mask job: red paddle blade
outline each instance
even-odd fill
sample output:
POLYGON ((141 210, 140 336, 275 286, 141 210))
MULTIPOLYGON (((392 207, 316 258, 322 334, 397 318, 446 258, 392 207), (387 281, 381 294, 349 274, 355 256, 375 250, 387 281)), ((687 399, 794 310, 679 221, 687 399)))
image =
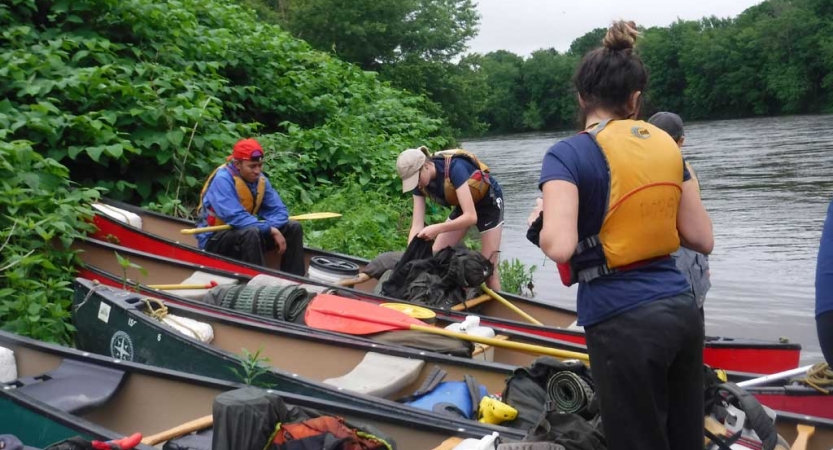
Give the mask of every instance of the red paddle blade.
POLYGON ((313 328, 355 335, 364 335, 400 329, 410 329, 410 325, 426 325, 425 323, 398 311, 373 304, 329 294, 319 294, 309 304, 305 313, 305 323, 313 328))

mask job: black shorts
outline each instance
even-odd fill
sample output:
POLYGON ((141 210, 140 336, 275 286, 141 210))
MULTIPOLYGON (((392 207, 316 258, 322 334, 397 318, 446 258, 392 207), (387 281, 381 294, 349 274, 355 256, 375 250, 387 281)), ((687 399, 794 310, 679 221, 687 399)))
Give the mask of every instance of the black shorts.
MULTIPOLYGON (((477 221, 476 225, 479 232, 482 234, 503 225, 504 221, 504 205, 502 189, 493 178, 489 194, 475 205, 477 216, 477 221)), ((460 217, 463 213, 461 208, 457 205, 447 219, 452 220, 460 217)))

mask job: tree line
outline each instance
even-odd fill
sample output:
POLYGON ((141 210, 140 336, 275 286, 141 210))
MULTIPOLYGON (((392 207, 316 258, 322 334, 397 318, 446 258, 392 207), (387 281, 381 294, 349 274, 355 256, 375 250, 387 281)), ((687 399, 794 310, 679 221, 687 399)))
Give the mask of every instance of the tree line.
MULTIPOLYGON (((606 29, 594 29, 574 40, 566 53, 545 47, 526 57, 503 50, 483 54, 464 54, 467 42, 478 33, 479 18, 472 0, 357 0, 349 2, 330 0, 241 0, 257 9, 264 19, 274 21, 320 50, 329 52, 366 70, 378 72, 381 79, 397 87, 427 97, 436 107, 435 113, 442 115, 457 135, 474 135, 485 132, 512 132, 561 129, 575 127, 576 105, 571 77, 582 55, 599 45, 606 29)), ((833 5, 826 0, 767 0, 732 18, 709 17, 698 20, 680 20, 668 26, 645 29, 636 47, 650 72, 650 82, 644 111, 674 110, 688 119, 712 119, 768 115, 826 112, 833 110, 833 5)))

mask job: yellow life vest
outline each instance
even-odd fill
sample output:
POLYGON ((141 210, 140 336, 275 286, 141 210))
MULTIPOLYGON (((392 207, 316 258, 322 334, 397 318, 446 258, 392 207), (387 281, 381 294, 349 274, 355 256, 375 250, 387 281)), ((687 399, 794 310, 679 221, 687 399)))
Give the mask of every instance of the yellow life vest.
POLYGON ((450 168, 453 157, 461 157, 466 159, 474 165, 479 168, 467 181, 468 186, 471 192, 472 198, 475 204, 481 200, 488 194, 491 184, 489 176, 490 169, 487 165, 478 160, 475 155, 465 150, 459 149, 452 149, 435 152, 432 156, 432 159, 444 158, 444 199, 439 199, 428 193, 424 187, 420 189, 424 196, 429 196, 439 203, 455 206, 459 206, 459 201, 457 197, 456 189, 450 177, 450 168))
POLYGON ((598 277, 640 266, 657 259, 668 256, 679 248, 680 241, 676 226, 677 214, 681 197, 683 177, 683 162, 681 152, 672 138, 658 128, 643 121, 627 120, 607 121, 603 122, 588 132, 602 152, 608 166, 610 183, 605 215, 599 233, 579 242, 569 265, 570 276, 566 277, 562 271, 562 281, 569 285, 577 281, 588 282, 598 277), (574 263, 580 254, 600 246, 605 257, 598 265, 584 266, 576 273, 574 263))
POLYGON ((224 225, 224 221, 214 213, 213 208, 203 211, 203 200, 211 183, 219 171, 225 168, 232 174, 239 200, 244 209, 253 215, 256 215, 261 205, 265 195, 265 187, 266 183, 264 177, 260 176, 258 180, 257 191, 257 197, 254 198, 251 191, 243 179, 230 170, 227 165, 222 165, 213 171, 203 186, 200 196, 200 202, 198 208, 199 217, 202 217, 203 212, 207 214, 207 221, 209 226, 224 225))

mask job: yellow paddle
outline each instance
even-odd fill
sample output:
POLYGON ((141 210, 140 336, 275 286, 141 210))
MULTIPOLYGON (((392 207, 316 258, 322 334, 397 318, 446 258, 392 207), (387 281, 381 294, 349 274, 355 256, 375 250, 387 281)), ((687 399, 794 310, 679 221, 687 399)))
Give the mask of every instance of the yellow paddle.
POLYGON ((148 285, 149 288, 157 290, 180 290, 203 289, 210 289, 219 285, 213 280, 208 283, 200 284, 168 284, 148 285))
POLYGON ((494 299, 500 302, 524 318, 531 323, 538 325, 543 325, 542 323, 531 316, 527 313, 522 310, 488 287, 485 284, 481 284, 481 289, 494 299))
MULTIPOLYGON (((295 220, 299 221, 306 220, 315 220, 341 217, 342 215, 338 213, 328 212, 322 212, 318 213, 309 213, 289 217, 290 220, 295 220)), ((183 229, 179 232, 183 234, 190 235, 231 229, 231 225, 219 225, 200 228, 183 229)))
POLYGON ((373 304, 329 294, 318 294, 309 304, 305 313, 304 320, 307 325, 314 328, 354 335, 364 335, 400 329, 420 331, 447 336, 469 341, 518 351, 536 355, 546 355, 566 359, 576 359, 586 362, 590 361, 587 353, 582 353, 546 347, 538 345, 507 341, 501 339, 476 336, 430 326, 401 312, 373 304))

